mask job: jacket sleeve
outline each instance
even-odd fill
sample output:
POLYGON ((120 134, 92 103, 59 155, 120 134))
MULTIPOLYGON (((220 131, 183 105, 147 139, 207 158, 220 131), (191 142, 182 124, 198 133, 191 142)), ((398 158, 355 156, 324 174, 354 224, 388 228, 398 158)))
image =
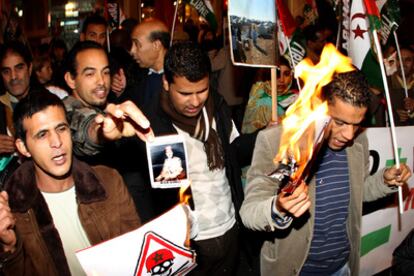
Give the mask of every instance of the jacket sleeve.
POLYGON ((91 124, 94 120, 98 113, 98 111, 94 109, 87 107, 82 106, 76 100, 71 97, 64 98, 64 103, 66 108, 72 136, 73 144, 73 149, 74 153, 78 156, 92 156, 97 154, 101 152, 103 145, 97 144, 92 141, 89 137, 88 131, 91 124))
POLYGON ((276 153, 278 142, 278 135, 274 132, 279 128, 272 128, 260 131, 257 137, 255 148, 253 155, 252 164, 247 174, 247 180, 245 200, 242 205, 240 212, 242 220, 245 226, 253 230, 258 230, 273 231, 278 227, 271 217, 272 204, 279 186, 278 182, 266 175, 276 169, 273 160, 276 153), (272 137, 271 142, 267 137, 272 137))
POLYGON ((393 275, 407 276, 410 275, 414 272, 414 230, 412 230, 399 246, 395 250, 393 254, 393 268, 392 266, 393 275))
POLYGON ((363 195, 363 201, 368 202, 373 201, 386 196, 395 192, 399 189, 395 186, 390 186, 385 183, 383 175, 386 168, 379 169, 374 175, 369 175, 370 168, 369 157, 369 153, 368 140, 365 134, 361 134, 359 139, 362 145, 364 153, 364 159, 365 169, 364 171, 365 175, 363 195))

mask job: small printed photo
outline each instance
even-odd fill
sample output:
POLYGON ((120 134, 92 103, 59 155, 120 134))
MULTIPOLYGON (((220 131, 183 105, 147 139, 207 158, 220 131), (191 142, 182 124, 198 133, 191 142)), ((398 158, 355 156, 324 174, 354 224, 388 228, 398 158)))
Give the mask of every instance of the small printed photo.
POLYGON ((148 164, 151 182, 151 186, 154 188, 178 188, 185 184, 188 180, 188 175, 187 156, 184 138, 180 135, 170 135, 168 136, 164 136, 156 137, 154 141, 146 144, 148 160, 148 164))

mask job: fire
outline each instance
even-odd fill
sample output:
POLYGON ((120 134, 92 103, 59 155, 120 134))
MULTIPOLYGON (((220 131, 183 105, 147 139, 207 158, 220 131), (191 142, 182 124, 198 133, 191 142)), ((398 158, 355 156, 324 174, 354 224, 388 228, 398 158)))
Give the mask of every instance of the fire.
POLYGON ((190 248, 190 239, 192 235, 192 229, 194 226, 194 218, 191 212, 190 206, 191 192, 190 185, 191 187, 191 180, 187 180, 189 181, 183 181, 179 191, 179 199, 181 206, 182 206, 187 218, 187 231, 186 238, 184 244, 185 247, 190 248))
POLYGON ((182 181, 182 186, 180 187, 179 194, 179 201, 182 205, 183 204, 189 205, 189 201, 191 197, 190 192, 191 194, 191 190, 189 189, 191 185, 191 180, 187 180, 189 181, 182 181))
POLYGON ((305 83, 297 100, 288 109, 285 117, 282 121, 283 131, 279 151, 274 160, 275 163, 282 163, 287 164, 291 159, 295 160, 298 169, 291 175, 291 180, 297 180, 302 174, 307 162, 312 156, 314 147, 315 135, 315 123, 328 115, 328 107, 327 103, 322 101, 320 97, 322 87, 329 83, 332 79, 334 73, 342 73, 354 70, 351 59, 339 53, 332 44, 327 44, 324 48, 319 63, 315 65, 308 58, 299 63, 295 69, 295 77, 300 77, 305 83))

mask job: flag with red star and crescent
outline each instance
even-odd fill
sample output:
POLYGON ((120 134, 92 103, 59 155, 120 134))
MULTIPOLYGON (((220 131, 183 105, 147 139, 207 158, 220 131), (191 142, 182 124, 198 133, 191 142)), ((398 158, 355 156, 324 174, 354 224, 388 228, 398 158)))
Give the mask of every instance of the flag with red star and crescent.
POLYGON ((371 47, 373 45, 372 35, 373 28, 369 18, 370 15, 376 15, 377 13, 372 5, 376 5, 374 1, 353 0, 351 4, 350 15, 350 19, 348 48, 347 50, 348 54, 352 59, 354 65, 364 73, 370 85, 371 86, 381 90, 383 89, 383 85, 382 80, 379 63, 375 54, 371 47), (369 6, 364 6, 367 2, 369 6))

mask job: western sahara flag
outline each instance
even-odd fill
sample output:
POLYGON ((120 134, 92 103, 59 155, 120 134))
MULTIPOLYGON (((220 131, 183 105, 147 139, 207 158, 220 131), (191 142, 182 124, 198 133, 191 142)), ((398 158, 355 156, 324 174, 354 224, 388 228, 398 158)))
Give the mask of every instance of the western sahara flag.
POLYGON ((348 56, 352 57, 353 64, 365 74, 370 85, 383 90, 383 85, 380 68, 375 52, 371 49, 372 41, 373 41, 371 32, 373 28, 378 29, 380 28, 379 12, 377 7, 374 1, 362 0, 353 0, 351 6, 349 35, 348 56))
POLYGON ((187 0, 187 2, 195 8, 199 14, 201 16, 206 19, 209 23, 211 28, 214 32, 217 30, 217 21, 211 4, 209 0, 187 0))
POLYGON ((282 0, 276 0, 276 5, 278 17, 277 16, 278 24, 278 32, 279 50, 280 54, 290 61, 290 64, 293 66, 297 65, 306 55, 306 47, 305 40, 301 31, 297 26, 288 8, 287 8, 282 0), (287 43, 289 43, 291 54, 289 50, 287 43))

